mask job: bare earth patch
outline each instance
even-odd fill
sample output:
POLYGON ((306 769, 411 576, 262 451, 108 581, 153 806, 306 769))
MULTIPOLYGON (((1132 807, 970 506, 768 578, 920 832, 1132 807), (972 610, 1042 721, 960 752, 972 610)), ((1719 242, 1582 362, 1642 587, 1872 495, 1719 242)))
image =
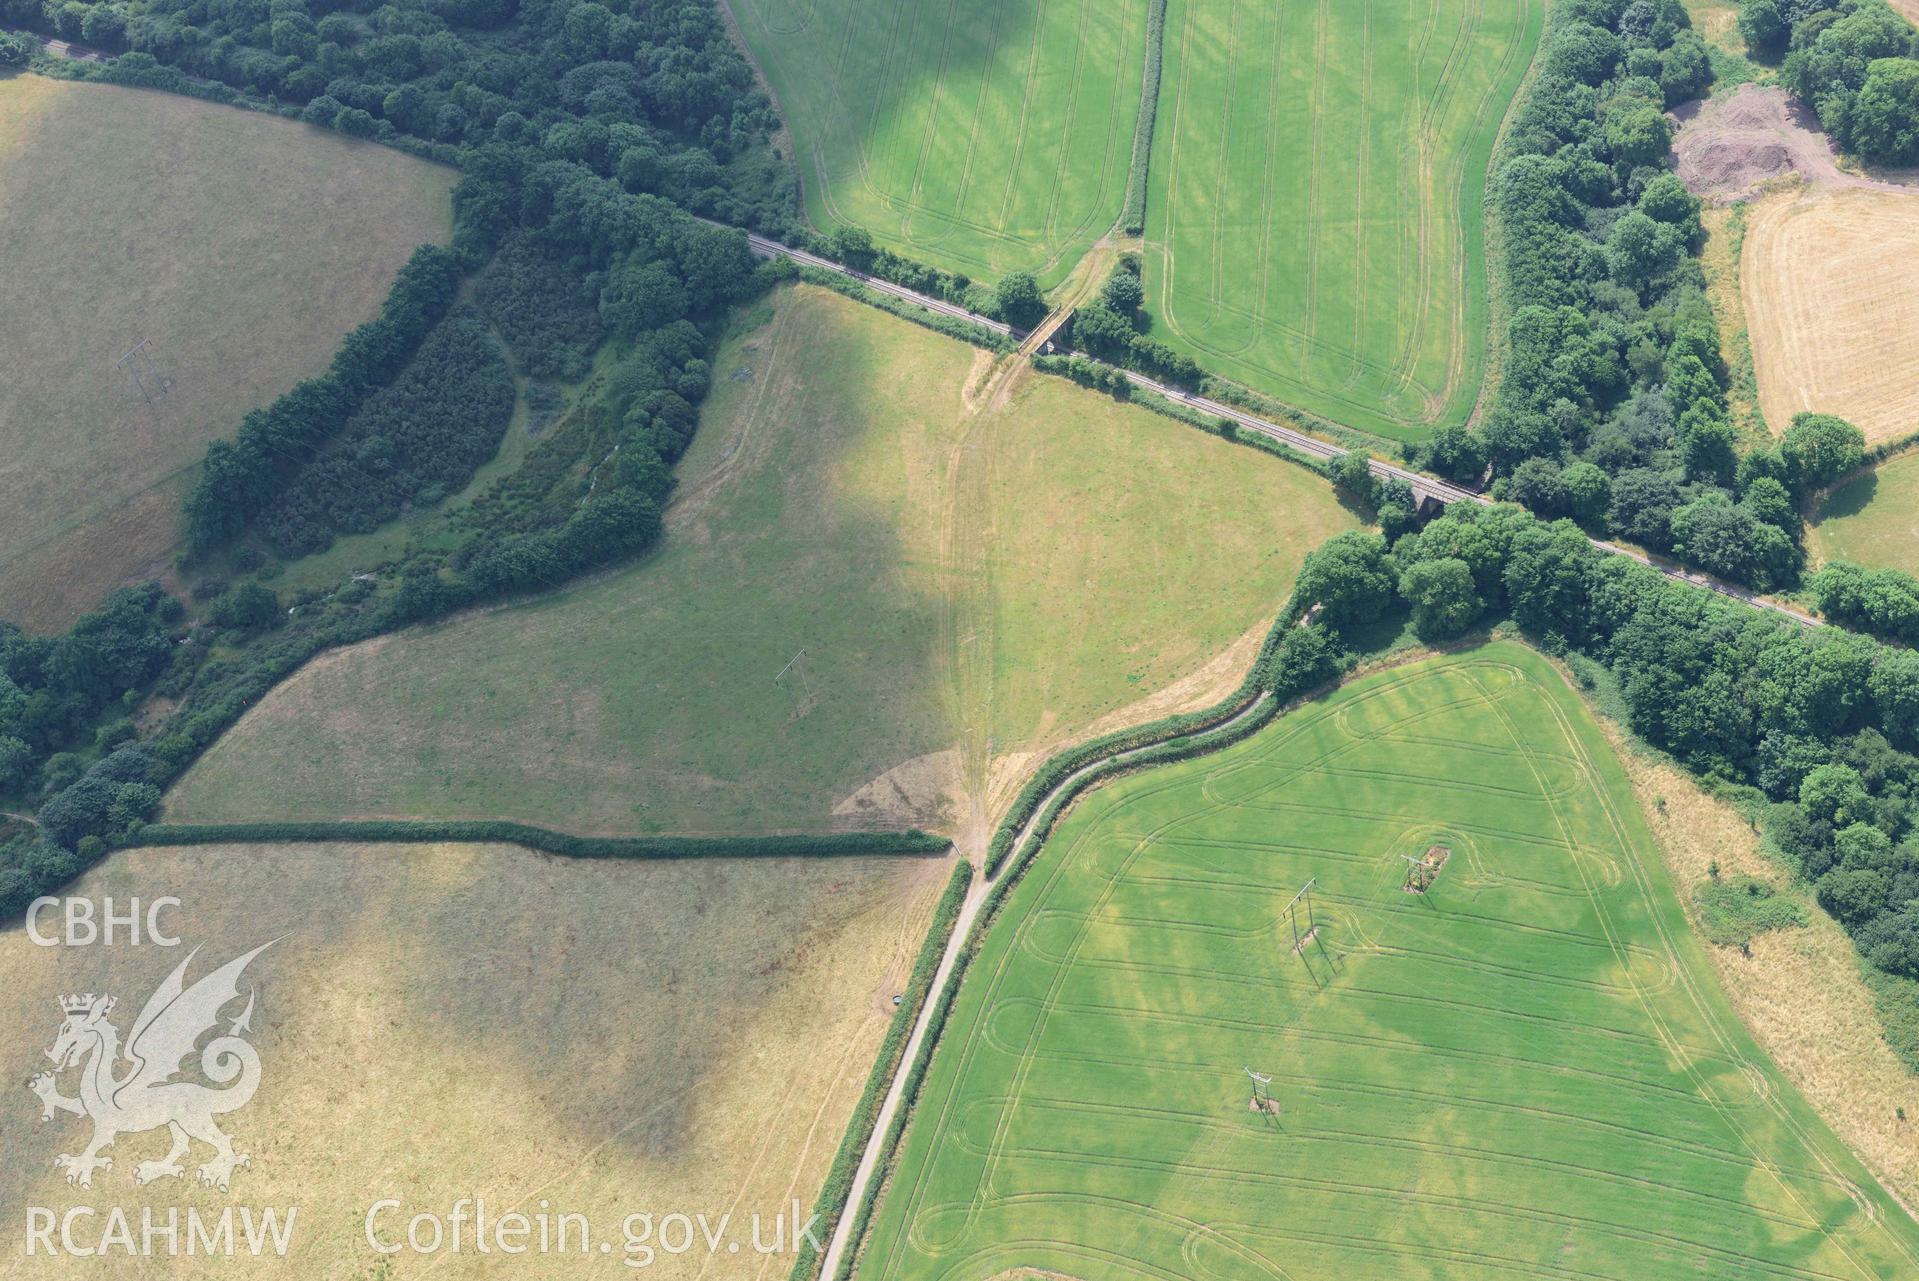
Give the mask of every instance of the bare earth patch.
POLYGON ((1695 195, 1720 203, 1754 196, 1768 183, 1796 175, 1817 187, 1867 187, 1899 191, 1914 189, 1888 178, 1868 178, 1840 169, 1837 152, 1812 111, 1779 87, 1747 84, 1726 97, 1686 103, 1671 114, 1681 124, 1673 145, 1678 175, 1695 195))

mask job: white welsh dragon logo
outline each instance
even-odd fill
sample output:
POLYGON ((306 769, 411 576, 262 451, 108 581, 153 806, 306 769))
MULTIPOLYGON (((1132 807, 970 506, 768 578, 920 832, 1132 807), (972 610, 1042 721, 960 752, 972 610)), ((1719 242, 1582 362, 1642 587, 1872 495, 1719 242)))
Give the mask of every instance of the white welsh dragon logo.
POLYGON ((42 1103, 44 1122, 62 1111, 94 1120, 94 1138, 81 1155, 60 1154, 55 1161, 71 1183, 90 1188, 95 1170, 112 1168, 112 1159, 100 1154, 122 1136, 168 1127, 173 1145, 163 1160, 139 1162, 133 1174, 138 1183, 184 1175, 180 1161, 195 1138, 213 1147, 214 1157, 197 1168, 200 1181, 227 1191, 233 1170, 251 1162, 215 1124, 214 1117, 241 1109, 253 1098, 262 1074, 258 1053, 241 1035, 250 1030, 255 994, 249 992, 245 1010, 197 1053, 201 1072, 222 1089, 174 1079, 204 1033, 218 1029, 221 1009, 239 997, 238 980, 244 968, 272 942, 235 959, 186 988, 182 980, 193 955, 189 955, 154 992, 134 1022, 123 1050, 118 1029, 107 1018, 117 1002, 110 995, 61 997, 64 1020, 47 1056, 57 1066, 27 1082, 42 1103), (60 1094, 57 1074, 79 1067, 79 1098, 60 1094))

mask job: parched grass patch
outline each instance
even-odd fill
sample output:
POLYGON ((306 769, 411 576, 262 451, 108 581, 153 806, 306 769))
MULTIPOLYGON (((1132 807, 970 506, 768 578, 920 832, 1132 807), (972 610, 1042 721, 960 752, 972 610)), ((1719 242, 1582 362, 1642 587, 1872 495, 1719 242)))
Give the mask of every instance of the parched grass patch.
POLYGON ((1919 574, 1919 454, 1907 453, 1870 469, 1827 496, 1808 531, 1808 543, 1819 560, 1845 560, 1868 566, 1893 568, 1919 574))
POLYGON ((1481 6, 1468 0, 1374 0, 1366 4, 1292 0, 1252 6, 1221 0, 1173 0, 1170 6, 1148 211, 1147 297, 1158 334, 1207 368, 1335 422, 1402 439, 1420 439, 1439 424, 1464 421, 1477 398, 1483 374, 1488 320, 1481 209, 1489 157, 1501 122, 1539 39, 1545 5, 1537 0, 1481 6))
POLYGON ((16 75, 0 79, 0 225, 6 233, 7 305, 0 309, 0 558, 0 617, 44 629, 59 629, 125 578, 164 568, 177 534, 180 500, 207 441, 233 432, 244 414, 325 367, 345 332, 375 314, 399 268, 418 245, 450 235, 452 171, 401 153, 279 118, 159 92, 16 75))
POLYGON ((1744 954, 1735 946, 1709 947, 1707 955, 1736 1012, 1768 1054, 1821 1115, 1909 1210, 1919 1205, 1919 1137, 1906 1117, 1919 1117, 1919 1081, 1914 1064, 1915 985, 1866 967, 1842 927, 1814 904, 1809 888, 1789 884, 1782 864, 1765 853, 1752 823, 1724 800, 1708 795, 1691 775, 1633 745, 1615 723, 1603 722, 1680 894, 1699 906, 1695 891, 1709 884, 1714 864, 1725 878, 1751 877, 1779 885, 1777 895, 1795 900, 1806 914, 1806 926, 1756 934, 1744 954), (1898 1050, 1888 1040, 1895 1032, 1901 1038, 1898 1050))
POLYGON ((592 833, 737 833, 919 825, 954 832, 984 822, 992 798, 1009 794, 1029 756, 1119 717, 1146 717, 1208 702, 1237 683, 1309 548, 1354 523, 1320 476, 1059 380, 1027 376, 967 347, 814 287, 788 289, 724 344, 661 550, 643 562, 528 603, 487 611, 325 657, 269 696, 188 774, 167 805, 171 820, 502 817, 592 833))
POLYGON ((1376 674, 1296 710, 1222 753, 1128 777, 1088 796, 1036 856, 984 937, 955 1005, 857 1274, 864 1281, 999 1274, 1020 1266, 1069 1275, 1201 1278, 1905 1276, 1919 1265, 1919 1231, 1739 1024, 1687 922, 1626 778, 1584 705, 1541 656, 1502 642, 1376 674), (1309 878, 1325 950, 1294 956, 1278 913, 1309 878), (1454 851, 1431 893, 1404 894, 1404 851, 1444 843, 1454 851), (1250 1108, 1247 1068, 1267 1075, 1279 1115, 1250 1108))
POLYGON ((1147 0, 1086 0, 1040 5, 1002 0, 981 4, 960 0, 900 5, 871 0, 730 0, 745 40, 777 94, 804 180, 809 218, 824 230, 847 222, 867 228, 878 242, 919 260, 987 282, 1021 268, 1055 284, 1121 214, 1144 64, 1147 0))
MULTIPOLYGON (((0 1009, 12 1097, 0 1112, 0 1209, 20 1223, 27 1207, 121 1206, 139 1230, 141 1207, 216 1215, 227 1204, 299 1207, 288 1259, 240 1265, 251 1274, 318 1281, 375 1276, 481 1275, 469 1218, 464 1252, 398 1256, 384 1272, 362 1226, 376 1200, 402 1201, 376 1221, 384 1240, 402 1240, 412 1214, 447 1215, 461 1198, 485 1198, 488 1216, 582 1213, 614 1254, 549 1251, 504 1260, 552 1278, 626 1274, 622 1222, 629 1213, 730 1215, 743 1243, 757 1214, 767 1243, 779 1214, 791 1249, 793 1200, 810 1208, 902 989, 951 863, 945 859, 727 860, 619 864, 544 858, 501 846, 235 846, 121 852, 70 891, 97 900, 174 894, 182 903, 161 917, 182 947, 37 947, 18 929, 0 935, 0 1009), (112 993, 123 1034, 149 995, 193 947, 200 949, 189 978, 277 937, 245 975, 258 1000, 250 1038, 263 1067, 252 1104, 219 1120, 253 1162, 235 1173, 230 1195, 170 1179, 137 1187, 133 1167, 165 1154, 164 1132, 121 1136, 90 1190, 65 1185, 51 1158, 84 1145, 89 1125, 68 1115, 46 1124, 20 1080, 45 1066, 65 993, 112 993)), ((656 1240, 646 1275, 728 1281, 784 1275, 787 1261, 751 1251, 669 1255, 656 1240)), ((206 1263, 180 1257, 85 1259, 87 1274, 104 1278, 205 1275, 206 1263)), ((19 1276, 53 1276, 76 1260, 23 1259, 17 1235, 0 1253, 19 1276)))
POLYGON ((1859 425, 1870 445, 1919 429, 1919 380, 1911 375, 1919 360, 1919 292, 1912 288, 1909 265, 1919 258, 1919 193, 1844 188, 1816 189, 1798 197, 1775 197, 1753 206, 1743 254, 1742 279, 1761 403, 1768 421, 1779 430, 1802 410, 1835 414, 1859 425))

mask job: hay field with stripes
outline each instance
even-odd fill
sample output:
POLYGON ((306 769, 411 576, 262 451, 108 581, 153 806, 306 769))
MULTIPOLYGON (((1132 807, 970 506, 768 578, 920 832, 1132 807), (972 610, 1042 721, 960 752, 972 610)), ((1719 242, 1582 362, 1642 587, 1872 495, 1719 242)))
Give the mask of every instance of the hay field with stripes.
POLYGON ((1748 312, 1761 406, 1774 431, 1783 431, 1798 411, 1834 413, 1855 423, 1874 444, 1919 430, 1919 382, 1912 373, 1919 356, 1919 294, 1912 289, 1910 265, 1919 255, 1919 194, 1856 187, 1762 200, 1753 206, 1742 255, 1742 289, 1748 312))
POLYGON ((1026 1276, 1324 1281, 1355 1278, 1878 1278, 1919 1273, 1919 1232, 1761 1052, 1731 1010, 1686 922, 1631 788, 1584 704, 1541 656, 1512 642, 1381 672, 1289 714, 1234 749, 1124 779, 1086 798, 1035 857, 972 960, 856 1274, 865 1281, 1026 1276), (1311 880, 1318 934, 1296 955, 1284 906, 1311 880), (1439 846, 1449 853, 1427 893, 1408 892, 1409 863, 1439 846), (1253 1106, 1247 1067, 1269 1075, 1273 1110, 1253 1106))
POLYGON ((1470 414, 1482 382, 1488 321, 1482 214, 1486 170, 1497 132, 1541 34, 1542 0, 1283 0, 1262 6, 1236 0, 1171 0, 1148 205, 1148 298, 1157 334, 1216 372, 1334 421, 1401 439, 1416 439, 1470 414))
POLYGON ((1014 269, 1032 270, 1047 285, 1061 278, 1119 216, 1131 152, 1144 61, 1145 0, 940 0, 925 4, 885 0, 732 0, 731 9, 753 55, 770 81, 792 132, 811 222, 825 230, 846 222, 865 227, 880 244, 927 263, 989 282, 1014 269))

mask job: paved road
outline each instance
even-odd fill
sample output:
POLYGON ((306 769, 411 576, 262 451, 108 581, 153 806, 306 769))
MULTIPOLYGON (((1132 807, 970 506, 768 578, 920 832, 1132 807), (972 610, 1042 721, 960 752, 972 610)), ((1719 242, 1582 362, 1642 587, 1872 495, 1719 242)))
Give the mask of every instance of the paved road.
MULTIPOLYGON (((1316 458, 1331 459, 1349 451, 1340 445, 1264 419, 1233 406, 1177 388, 1130 370, 1119 370, 1130 383, 1190 408, 1226 419, 1316 458)), ((874 289, 940 314, 965 320, 1004 335, 1024 340, 1027 334, 999 321, 848 268, 825 258, 749 233, 748 239, 753 252, 763 257, 781 257, 852 278, 874 289)), ((1709 590, 1810 627, 1825 625, 1823 621, 1780 603, 1762 598, 1750 590, 1601 539, 1588 538, 1592 545, 1603 552, 1625 556, 1655 568, 1670 578, 1709 590)), ((1482 493, 1416 470, 1375 458, 1368 460, 1372 471, 1381 478, 1402 480, 1419 493, 1433 495, 1443 502, 1469 501, 1486 505, 1494 501, 1482 493)))

